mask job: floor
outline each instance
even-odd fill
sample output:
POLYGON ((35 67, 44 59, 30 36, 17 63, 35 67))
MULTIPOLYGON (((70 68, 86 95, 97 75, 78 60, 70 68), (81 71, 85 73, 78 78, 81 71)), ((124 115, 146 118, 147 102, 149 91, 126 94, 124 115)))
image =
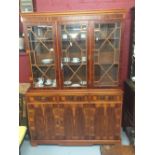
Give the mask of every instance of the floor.
POLYGON ((117 145, 113 145, 109 147, 108 145, 108 147, 104 145, 101 146, 101 151, 102 155, 135 155, 135 147, 132 145, 127 146, 118 144, 117 145))
MULTIPOLYGON (((22 145, 21 148, 21 155, 101 155, 100 146, 101 145, 85 146, 66 146, 50 145, 40 145, 33 147, 31 145, 29 141, 30 140, 24 140, 22 145)), ((122 141, 122 145, 129 145, 129 140, 125 133, 125 132, 122 131, 121 135, 122 141)))

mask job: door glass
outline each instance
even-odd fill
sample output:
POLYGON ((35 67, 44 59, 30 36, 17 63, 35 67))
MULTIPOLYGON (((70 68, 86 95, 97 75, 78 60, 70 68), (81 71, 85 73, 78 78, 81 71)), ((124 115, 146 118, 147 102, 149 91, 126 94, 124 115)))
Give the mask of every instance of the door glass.
POLYGON ((29 43, 30 51, 30 55, 32 67, 33 81, 34 87, 56 87, 56 83, 55 66, 55 55, 54 42, 53 27, 48 25, 38 25, 36 26, 29 26, 27 27, 28 33, 29 43))
POLYGON ((86 87, 87 85, 87 25, 85 24, 67 24, 65 25, 61 25, 61 48, 62 54, 61 63, 63 75, 64 83, 63 82, 64 87, 86 87))
POLYGON ((120 23, 118 22, 115 23, 97 23, 95 24, 94 33, 94 86, 100 87, 105 86, 117 86, 118 84, 118 77, 119 63, 120 43, 120 23))

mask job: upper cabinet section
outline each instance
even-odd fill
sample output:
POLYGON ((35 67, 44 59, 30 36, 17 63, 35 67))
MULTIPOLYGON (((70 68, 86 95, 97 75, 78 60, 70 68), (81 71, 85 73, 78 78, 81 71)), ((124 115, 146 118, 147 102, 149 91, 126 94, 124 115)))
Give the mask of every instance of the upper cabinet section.
POLYGON ((26 50, 29 53, 31 66, 32 75, 31 80, 34 88, 56 88, 60 89, 67 88, 87 88, 110 87, 115 87, 119 86, 120 79, 119 78, 121 61, 120 63, 121 47, 121 41, 123 22, 125 12, 122 10, 114 10, 112 11, 100 11, 78 12, 52 13, 27 13, 21 14, 24 27, 26 50))

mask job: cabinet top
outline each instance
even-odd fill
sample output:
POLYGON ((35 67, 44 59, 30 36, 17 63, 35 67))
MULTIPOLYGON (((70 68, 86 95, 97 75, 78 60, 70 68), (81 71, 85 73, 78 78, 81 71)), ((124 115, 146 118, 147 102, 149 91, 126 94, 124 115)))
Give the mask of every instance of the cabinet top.
POLYGON ((112 10, 98 10, 82 11, 73 11, 57 12, 41 12, 25 13, 21 13, 20 15, 24 17, 33 16, 60 16, 75 15, 87 15, 100 14, 98 15, 107 14, 123 14, 123 18, 124 16, 124 15, 127 11, 124 9, 114 9, 112 10))
POLYGON ((30 96, 28 95, 46 95, 44 96, 48 95, 47 96, 52 94, 53 95, 59 94, 60 95, 71 94, 69 95, 76 94, 84 94, 82 95, 89 94, 104 94, 108 95, 113 94, 122 94, 123 92, 124 91, 120 88, 110 89, 112 88, 108 89, 71 89, 73 90, 68 89, 64 89, 58 90, 59 89, 54 90, 48 89, 41 90, 43 89, 36 89, 30 88, 26 94, 26 95, 30 96))

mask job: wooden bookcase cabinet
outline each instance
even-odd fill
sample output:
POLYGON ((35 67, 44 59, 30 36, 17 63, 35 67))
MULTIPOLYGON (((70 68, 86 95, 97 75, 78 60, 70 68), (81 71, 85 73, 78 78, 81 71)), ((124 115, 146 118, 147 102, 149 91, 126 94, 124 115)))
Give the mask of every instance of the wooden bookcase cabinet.
POLYGON ((21 14, 24 27, 26 51, 29 53, 32 76, 30 79, 32 83, 31 87, 26 94, 27 98, 27 105, 29 129, 31 138, 31 142, 33 145, 38 144, 63 144, 74 145, 115 143, 120 142, 121 119, 122 101, 122 91, 120 87, 120 68, 121 40, 124 14, 124 10, 113 10, 111 11, 97 11, 77 12, 55 13, 25 13, 21 14))

